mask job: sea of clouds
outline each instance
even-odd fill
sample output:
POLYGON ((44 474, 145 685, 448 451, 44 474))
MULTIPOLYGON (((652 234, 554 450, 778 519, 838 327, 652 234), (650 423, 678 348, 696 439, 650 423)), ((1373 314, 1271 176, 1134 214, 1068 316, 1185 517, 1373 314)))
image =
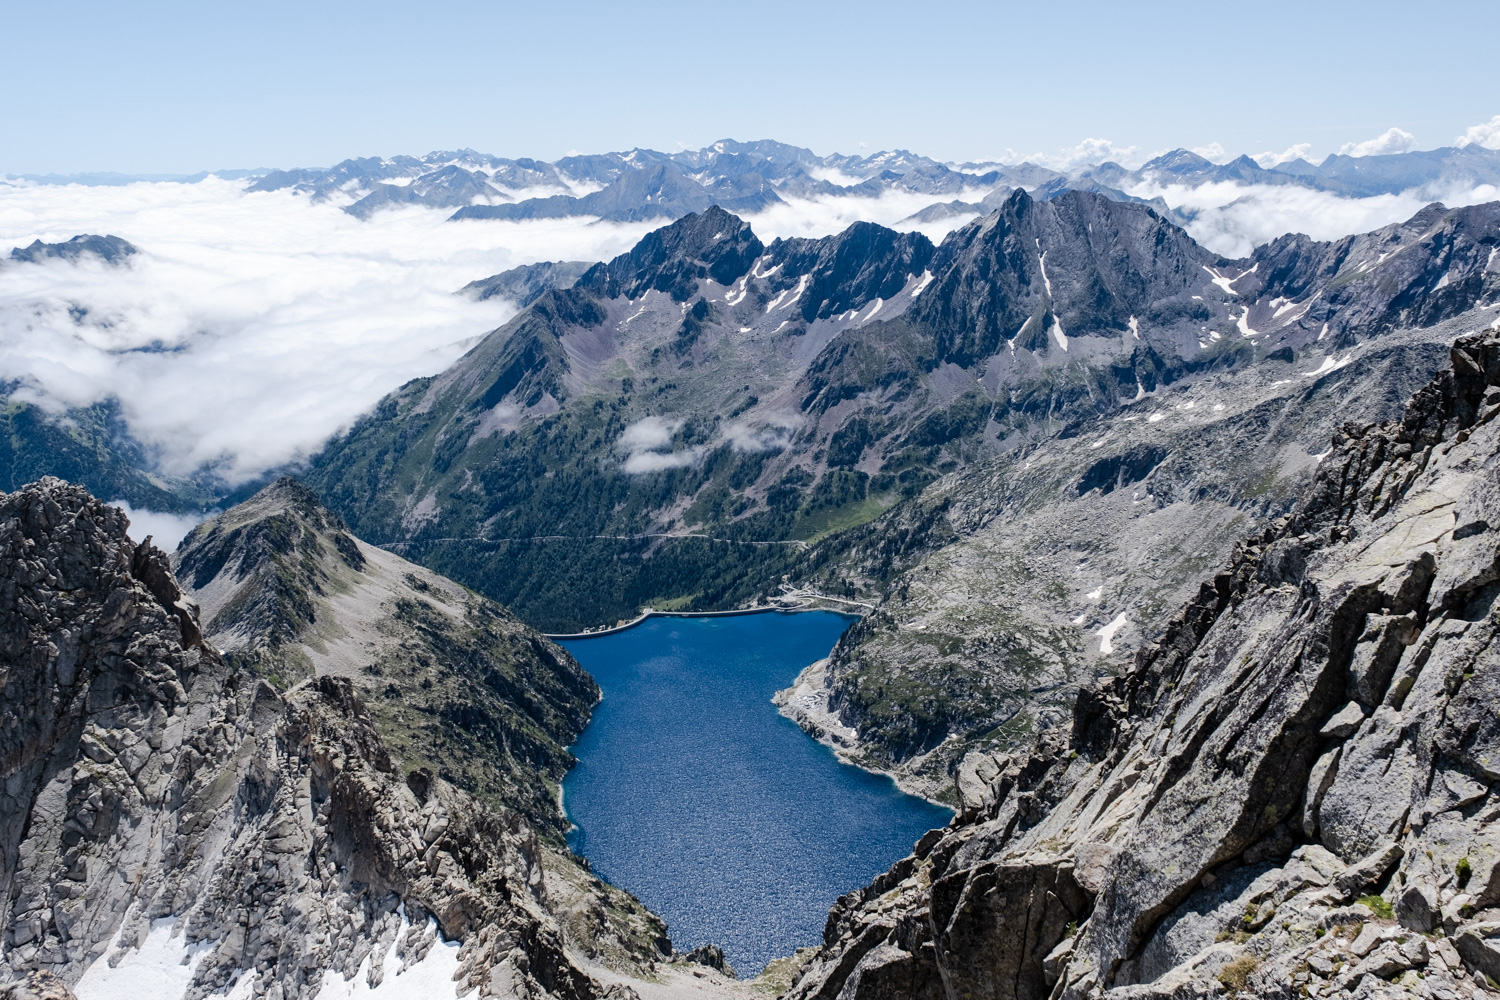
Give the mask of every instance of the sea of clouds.
MULTIPOLYGON (((209 178, 197 183, 136 183, 118 186, 46 185, 0 179, 0 255, 38 239, 54 243, 82 233, 120 235, 142 250, 121 268, 94 261, 0 264, 0 380, 19 386, 13 393, 56 412, 114 397, 130 429, 167 475, 184 476, 208 467, 232 485, 308 456, 394 388, 415 377, 437 374, 514 313, 513 304, 453 294, 465 284, 517 265, 543 260, 605 260, 628 249, 656 224, 612 224, 588 219, 446 222, 449 211, 413 206, 387 210, 364 222, 344 213, 339 202, 316 203, 288 192, 247 193, 245 182, 209 178)), ((1326 240, 1404 220, 1432 200, 1461 205, 1500 198, 1492 187, 1352 199, 1302 188, 1221 185, 1146 187, 1130 192, 1194 212, 1191 235, 1216 251, 1234 257, 1291 230, 1326 240)), ((761 238, 830 235, 861 219, 923 232, 937 242, 973 215, 918 225, 903 220, 941 198, 893 191, 879 198, 826 197, 777 205, 748 219, 761 238)), ((626 461, 643 468, 679 462, 645 429, 626 461)), ((1500 119, 1475 128, 1471 142, 1500 142, 1500 119)), ((1101 139, 1078 152, 1100 156, 1101 139)), ((975 202, 986 193, 979 189, 958 197, 975 202)))

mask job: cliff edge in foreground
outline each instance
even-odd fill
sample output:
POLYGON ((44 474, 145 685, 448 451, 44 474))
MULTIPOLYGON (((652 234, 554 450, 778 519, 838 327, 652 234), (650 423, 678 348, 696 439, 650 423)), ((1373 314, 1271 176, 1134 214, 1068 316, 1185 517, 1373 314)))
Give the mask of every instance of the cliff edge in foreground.
POLYGON ((823 948, 788 994, 797 1000, 917 998, 1179 998, 1237 993, 1268 997, 1472 996, 1490 992, 1500 973, 1500 721, 1500 333, 1459 339, 1450 368, 1414 396, 1400 422, 1344 426, 1307 496, 1290 515, 1236 548, 1229 561, 1138 655, 1131 670, 1082 692, 1070 728, 1042 734, 1031 756, 969 756, 960 770, 961 816, 864 890, 844 897, 830 915, 823 948))

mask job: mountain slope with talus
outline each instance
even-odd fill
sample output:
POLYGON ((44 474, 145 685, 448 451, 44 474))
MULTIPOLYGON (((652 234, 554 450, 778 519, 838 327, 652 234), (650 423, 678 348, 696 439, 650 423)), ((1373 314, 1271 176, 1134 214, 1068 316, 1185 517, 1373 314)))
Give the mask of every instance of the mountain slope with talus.
POLYGON ((196 610, 176 582, 165 553, 127 538, 124 513, 55 478, 0 496, 0 701, 0 902, 5 907, 0 983, 46 972, 77 989, 79 996, 274 996, 303 999, 356 988, 488 996, 629 997, 629 988, 601 983, 588 969, 597 962, 639 975, 672 953, 660 922, 549 847, 517 812, 490 808, 424 767, 402 768, 349 677, 325 675, 283 691, 230 663, 202 636, 196 610))
POLYGON ((285 688, 314 677, 346 677, 369 711, 388 750, 409 768, 425 767, 489 804, 514 810, 557 843, 568 825, 558 802, 558 784, 574 760, 565 748, 579 736, 600 696, 598 686, 567 653, 520 623, 506 609, 432 572, 357 539, 298 482, 287 477, 194 529, 172 557, 176 572, 200 606, 204 635, 236 666, 285 688))
POLYGON ((1119 675, 1082 690, 1066 726, 1040 733, 1029 752, 968 755, 959 771, 961 814, 868 888, 844 897, 830 915, 823 949, 808 963, 788 997, 1033 997, 1360 996, 1489 996, 1500 967, 1500 876, 1496 795, 1500 730, 1495 714, 1500 556, 1492 519, 1500 494, 1500 335, 1491 332, 1458 339, 1448 368, 1414 394, 1399 421, 1346 423, 1295 509, 1244 540, 1119 675))

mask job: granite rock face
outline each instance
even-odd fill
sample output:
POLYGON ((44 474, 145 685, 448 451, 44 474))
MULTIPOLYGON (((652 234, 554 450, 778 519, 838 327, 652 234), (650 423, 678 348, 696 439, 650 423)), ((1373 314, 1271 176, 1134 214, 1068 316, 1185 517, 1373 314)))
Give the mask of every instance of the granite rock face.
POLYGON ((1491 786, 1500 775, 1500 654, 1500 543, 1489 523, 1500 497, 1500 333, 1460 338, 1451 351, 1452 366, 1415 394, 1399 422, 1344 425, 1308 493, 1290 514, 1244 542, 1123 673, 1080 692, 1070 726, 1042 732, 1031 753, 964 761, 962 815, 865 890, 845 896, 830 915, 824 948, 788 994, 797 997, 1182 997, 1237 993, 1260 996, 1472 996, 1488 993, 1500 942, 1500 802, 1491 786))
MULTIPOLYGON (((232 666, 199 635, 195 608, 182 596, 163 553, 127 538, 125 515, 61 480, 46 479, 0 498, 0 700, 0 894, 5 910, 0 978, 16 996, 49 995, 45 972, 67 983, 128 968, 142 945, 169 931, 191 976, 183 994, 197 999, 236 986, 257 996, 311 998, 328 983, 362 977, 370 986, 422 963, 440 963, 460 994, 593 998, 606 993, 569 955, 573 938, 548 908, 577 909, 579 893, 548 872, 551 855, 520 815, 492 810, 423 768, 401 773, 349 679, 325 675, 281 695, 266 682, 232 666)), ((634 958, 671 953, 662 934, 634 958)), ((603 914, 597 939, 610 932, 603 914)))

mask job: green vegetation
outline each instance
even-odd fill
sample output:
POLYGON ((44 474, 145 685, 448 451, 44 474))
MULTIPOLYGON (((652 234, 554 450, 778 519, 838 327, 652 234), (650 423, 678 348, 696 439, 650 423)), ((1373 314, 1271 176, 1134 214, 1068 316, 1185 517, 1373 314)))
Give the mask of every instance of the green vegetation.
POLYGON ((1392 904, 1381 896, 1377 895, 1367 895, 1359 898, 1356 902, 1369 908, 1378 918, 1388 920, 1394 919, 1394 910, 1392 904))
POLYGON ((1231 991, 1241 991, 1247 988, 1250 977, 1260 965, 1260 960, 1253 956, 1246 955, 1232 960, 1221 969, 1217 977, 1218 981, 1231 991))

